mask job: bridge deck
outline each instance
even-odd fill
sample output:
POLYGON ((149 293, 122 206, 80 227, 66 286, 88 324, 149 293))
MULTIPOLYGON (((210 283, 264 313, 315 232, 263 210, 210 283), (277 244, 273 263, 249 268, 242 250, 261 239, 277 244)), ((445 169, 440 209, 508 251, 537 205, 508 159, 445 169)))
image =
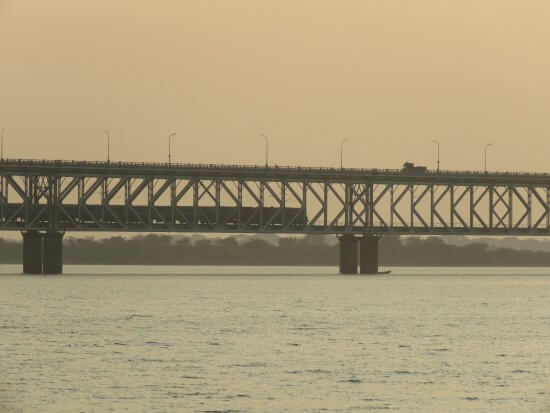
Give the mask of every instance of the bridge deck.
POLYGON ((161 163, 126 162, 84 161, 21 159, 5 159, 0 161, 0 171, 15 173, 59 173, 67 175, 76 174, 94 174, 101 173, 113 175, 128 175, 199 176, 248 178, 249 177, 287 179, 318 179, 329 178, 335 180, 366 179, 380 181, 449 182, 512 183, 550 183, 550 174, 546 173, 477 171, 430 170, 420 173, 413 173, 397 169, 309 167, 248 165, 161 163))

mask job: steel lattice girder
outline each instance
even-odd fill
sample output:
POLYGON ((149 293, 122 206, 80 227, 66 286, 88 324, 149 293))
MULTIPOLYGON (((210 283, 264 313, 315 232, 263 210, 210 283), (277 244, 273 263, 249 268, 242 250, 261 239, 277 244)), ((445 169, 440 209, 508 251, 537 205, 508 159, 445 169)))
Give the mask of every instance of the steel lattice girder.
POLYGON ((242 171, 218 173, 168 173, 161 169, 156 173, 133 173, 131 169, 120 171, 93 171, 50 170, 38 167, 16 172, 2 166, 0 170, 0 228, 6 230, 121 231, 318 233, 335 234, 347 233, 366 234, 435 234, 550 235, 550 182, 519 183, 511 178, 509 183, 489 179, 484 183, 479 179, 458 181, 433 177, 431 182, 426 182, 426 177, 391 176, 386 179, 368 176, 297 176, 293 173, 270 177, 263 173, 243 177, 242 171))

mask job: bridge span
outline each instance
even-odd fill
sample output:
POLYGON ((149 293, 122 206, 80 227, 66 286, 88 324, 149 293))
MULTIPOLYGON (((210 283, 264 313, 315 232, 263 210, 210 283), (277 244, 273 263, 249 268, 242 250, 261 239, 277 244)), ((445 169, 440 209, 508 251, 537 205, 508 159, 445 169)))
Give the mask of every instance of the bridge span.
POLYGON ((370 169, 188 164, 67 161, 0 159, 0 229, 23 232, 23 268, 25 273, 60 273, 62 269, 62 237, 68 231, 167 232, 334 234, 340 238, 340 268, 342 273, 356 273, 359 260, 361 273, 378 272, 378 238, 383 235, 526 235, 550 236, 550 174, 452 171, 424 171, 400 169, 370 169))

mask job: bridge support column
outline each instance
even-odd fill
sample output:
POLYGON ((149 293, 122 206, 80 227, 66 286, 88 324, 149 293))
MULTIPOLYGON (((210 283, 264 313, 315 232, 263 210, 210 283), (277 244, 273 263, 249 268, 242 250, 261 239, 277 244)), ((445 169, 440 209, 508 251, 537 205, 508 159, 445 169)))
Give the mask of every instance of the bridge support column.
POLYGON ((62 274, 62 258, 63 246, 62 242, 64 233, 55 231, 48 231, 44 237, 43 264, 43 270, 44 274, 62 274))
POLYGON ((357 245, 355 236, 351 234, 344 234, 339 238, 340 244, 340 274, 357 274, 357 245))
POLYGON ((360 241, 360 274, 376 274, 379 272, 378 265, 378 243, 381 237, 379 236, 365 235, 360 241))
POLYGON ((23 274, 42 274, 43 258, 43 235, 37 231, 26 231, 22 232, 23 240, 23 274))

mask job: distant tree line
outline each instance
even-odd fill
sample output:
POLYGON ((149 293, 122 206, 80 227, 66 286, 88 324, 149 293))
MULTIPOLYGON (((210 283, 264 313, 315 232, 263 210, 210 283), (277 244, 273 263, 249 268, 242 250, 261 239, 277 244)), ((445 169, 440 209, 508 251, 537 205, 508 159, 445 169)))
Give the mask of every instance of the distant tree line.
POLYGON ((447 244, 439 237, 428 237, 424 238, 414 237, 408 237, 404 238, 388 236, 381 239, 379 252, 381 265, 396 266, 496 266, 511 267, 515 266, 526 267, 543 267, 550 266, 550 252, 533 250, 505 248, 492 248, 485 242, 474 242, 461 246, 447 244))
MULTIPOLYGON (((333 266, 338 264, 338 247, 333 237, 321 236, 289 237, 276 237, 274 243, 254 236, 244 240, 231 237, 223 238, 206 238, 174 237, 167 235, 150 234, 128 238, 117 236, 102 239, 86 238, 66 238, 64 242, 64 263, 69 264, 117 264, 140 265, 287 265, 292 266, 307 265, 333 266)), ((475 242, 462 246, 447 244, 439 237, 409 237, 383 236, 380 242, 380 265, 387 266, 550 266, 550 252, 489 247, 486 243, 475 242)), ((0 263, 20 263, 22 251, 21 242, 0 239, 0 263)))

